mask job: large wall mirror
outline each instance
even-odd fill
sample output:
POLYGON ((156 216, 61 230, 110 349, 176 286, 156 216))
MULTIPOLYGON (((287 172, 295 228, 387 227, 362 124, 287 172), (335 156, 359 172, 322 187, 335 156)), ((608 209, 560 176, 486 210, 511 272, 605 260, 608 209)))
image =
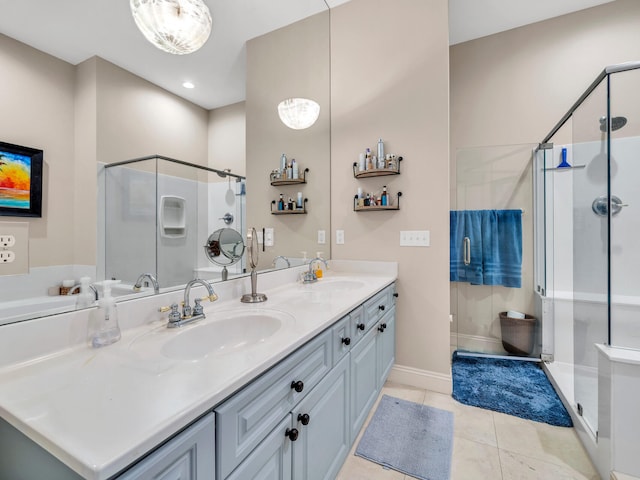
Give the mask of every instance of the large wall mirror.
MULTIPOLYGON (((5 11, 0 19, 0 62, 4 78, 0 96, 0 141, 44 150, 43 210, 41 219, 0 216, 0 234, 15 234, 17 260, 9 269, 0 264, 0 325, 75 309, 73 298, 57 294, 63 281, 89 276, 92 282, 122 276, 126 285, 142 273, 157 273, 161 289, 179 288, 193 275, 221 282, 220 268, 207 260, 203 247, 212 233, 221 228, 233 228, 244 233, 248 227, 273 230, 273 244, 261 244, 260 269, 272 269, 275 257, 286 256, 292 266, 320 251, 329 258, 329 245, 317 245, 319 229, 329 233, 330 99, 329 11, 324 0, 287 0, 235 2, 206 1, 213 18, 213 33, 204 48, 188 56, 177 56, 162 52, 147 42, 136 28, 127 1, 98 0, 94 2, 71 0, 63 8, 45 0, 23 0, 5 11), (320 116, 313 126, 302 131, 288 128, 278 118, 277 103, 290 97, 309 97, 320 104, 320 116), (159 212, 179 215, 183 208, 185 231, 179 232, 180 225, 170 224, 165 234, 164 267, 142 255, 125 257, 113 248, 117 241, 124 250, 128 244, 142 252, 157 248, 159 212), (300 170, 309 169, 305 184, 272 187, 269 174, 279 166, 282 153, 297 160, 300 170), (296 199, 299 191, 308 201, 303 215, 274 215, 272 202, 281 195, 296 199), (119 211, 134 227, 137 221, 155 223, 155 238, 139 236, 106 218, 108 210, 119 211), (171 181, 193 181, 208 187, 193 190, 197 208, 187 202, 188 196, 170 192, 158 196, 157 186, 171 181), (184 90, 181 83, 196 74, 195 64, 211 66, 209 76, 191 92, 184 90), (180 234, 195 236, 196 254, 172 251, 170 246, 180 243, 180 234), (134 167, 105 168, 112 164, 142 157, 150 158, 134 167), (107 190, 107 170, 111 171, 123 189, 107 190), (119 59, 118 49, 129 52, 124 61, 119 59), (196 166, 174 165, 169 160, 178 160, 196 166), (235 217, 232 224, 225 223, 226 212, 235 217), (155 175, 154 193, 147 182, 155 175), (230 190, 238 201, 231 203, 230 190)), ((138 294, 126 291, 122 299, 154 293, 152 287, 138 294)), ((242 262, 237 262, 229 275, 242 274, 242 262)))

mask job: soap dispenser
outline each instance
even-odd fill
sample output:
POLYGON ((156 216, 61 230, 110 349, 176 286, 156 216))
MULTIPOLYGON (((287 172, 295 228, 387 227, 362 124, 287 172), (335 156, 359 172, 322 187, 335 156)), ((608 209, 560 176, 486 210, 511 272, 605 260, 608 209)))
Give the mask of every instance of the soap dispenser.
POLYGON ((76 304, 76 308, 79 309, 90 307, 93 305, 95 297, 94 293, 90 289, 90 277, 86 276, 80 278, 80 292, 77 297, 76 304))
MULTIPOLYGON (((316 268, 314 271, 315 274, 317 279, 323 278, 323 273, 322 266, 321 262, 316 262, 316 268)), ((316 253, 316 257, 321 259, 323 258, 322 256, 323 252, 319 251, 317 252, 316 253)))
POLYGON ((105 280, 103 283, 103 298, 99 300, 97 309, 92 313, 94 330, 90 335, 91 343, 94 348, 110 345, 118 341, 121 337, 115 300, 111 295, 111 285, 121 282, 118 280, 105 280))

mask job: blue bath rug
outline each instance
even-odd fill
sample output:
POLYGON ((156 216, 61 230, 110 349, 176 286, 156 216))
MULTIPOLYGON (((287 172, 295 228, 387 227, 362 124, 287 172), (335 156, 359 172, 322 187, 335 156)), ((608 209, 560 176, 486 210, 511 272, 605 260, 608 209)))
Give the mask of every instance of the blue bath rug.
POLYGON ((556 426, 573 427, 571 418, 539 364, 535 362, 484 357, 463 356, 454 351, 452 367, 453 387, 453 398, 462 403, 556 426))
POLYGON ((389 396, 383 395, 377 408, 358 445, 355 454, 386 467, 422 480, 449 480, 453 445, 453 413, 451 412, 389 396))

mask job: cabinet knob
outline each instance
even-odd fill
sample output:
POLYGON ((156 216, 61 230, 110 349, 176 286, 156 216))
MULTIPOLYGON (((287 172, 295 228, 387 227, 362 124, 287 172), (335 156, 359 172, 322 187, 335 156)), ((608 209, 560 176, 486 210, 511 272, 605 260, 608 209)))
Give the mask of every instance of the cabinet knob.
POLYGON ((297 420, 303 424, 304 426, 308 425, 310 421, 310 416, 307 414, 298 414, 297 420))
POLYGON ((291 389, 293 389, 297 392, 299 393, 302 392, 304 387, 304 383, 301 381, 293 381, 291 384, 291 389))
POLYGON ((299 433, 297 429, 291 429, 287 428, 285 433, 285 437, 289 438, 292 441, 296 441, 298 437, 299 433))
POLYGON ((350 338, 348 337, 344 338, 342 338, 341 341, 344 345, 349 346, 351 342, 350 338))
POLYGON ((386 323, 383 323, 379 325, 378 330, 378 331, 383 332, 384 332, 387 327, 386 323))
POLYGON ((396 292, 397 293, 393 293, 393 297, 398 298, 399 296, 400 295, 396 292))
POLYGON ((357 324, 357 326, 358 329, 363 331, 365 329, 365 325, 365 324, 361 323, 357 324))
POLYGON ((385 310, 385 306, 383 305, 379 305, 379 310, 383 311, 385 310))

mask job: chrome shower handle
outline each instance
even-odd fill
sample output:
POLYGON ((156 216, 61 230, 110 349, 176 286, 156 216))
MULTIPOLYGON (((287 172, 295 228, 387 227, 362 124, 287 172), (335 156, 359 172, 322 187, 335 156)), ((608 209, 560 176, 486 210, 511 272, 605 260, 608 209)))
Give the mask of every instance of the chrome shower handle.
POLYGON ((463 257, 465 266, 469 265, 471 261, 470 241, 470 237, 464 237, 463 244, 464 247, 463 252, 463 257))

